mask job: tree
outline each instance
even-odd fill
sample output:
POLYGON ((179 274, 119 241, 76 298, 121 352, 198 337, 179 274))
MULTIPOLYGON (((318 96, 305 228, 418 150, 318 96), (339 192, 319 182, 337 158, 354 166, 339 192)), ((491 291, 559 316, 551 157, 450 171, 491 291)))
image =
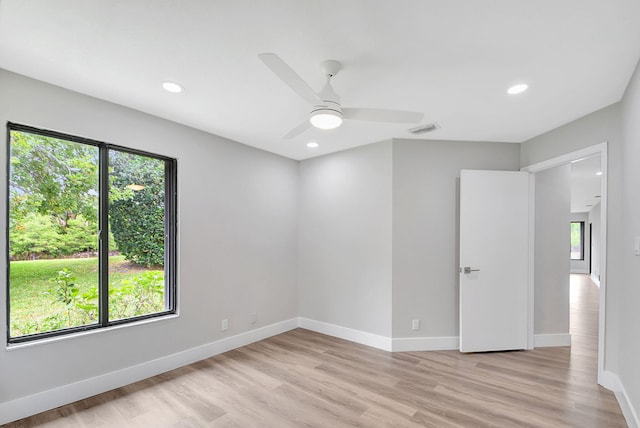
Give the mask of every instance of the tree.
POLYGON ((9 176, 10 242, 11 256, 18 258, 35 257, 43 254, 49 256, 70 255, 76 252, 97 250, 98 172, 98 149, 92 146, 31 133, 11 130, 10 172, 9 176))
MULTIPOLYGON (((31 257, 42 254, 53 256, 68 255, 97 248, 99 178, 99 150, 96 146, 31 133, 11 130, 11 143, 9 195, 10 219, 10 239, 12 256, 20 258, 31 257)), ((114 240, 119 250, 129 261, 150 266, 164 264, 165 178, 165 161, 151 157, 109 149, 109 196, 110 248, 114 240)))
POLYGON ((54 215, 59 222, 61 227, 65 229, 68 220, 82 214, 84 218, 95 223, 97 219, 98 203, 98 149, 92 146, 26 132, 11 131, 10 182, 10 202, 12 218, 18 220, 29 212, 36 212, 43 215, 54 215))
POLYGON ((140 155, 118 151, 110 150, 109 154, 110 164, 110 227, 119 251, 128 260, 149 266, 164 264, 164 244, 165 194, 164 161, 140 155))

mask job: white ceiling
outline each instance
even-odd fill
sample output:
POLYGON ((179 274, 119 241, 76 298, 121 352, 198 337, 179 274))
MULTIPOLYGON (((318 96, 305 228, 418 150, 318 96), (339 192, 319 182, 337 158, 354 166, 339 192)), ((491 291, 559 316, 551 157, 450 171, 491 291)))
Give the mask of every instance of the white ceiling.
POLYGON ((620 100, 640 55, 640 0, 541 0, 537 1, 419 0, 386 1, 360 0, 181 0, 0 0, 0 67, 70 89, 146 112, 295 159, 302 159, 395 137, 411 138, 406 125, 348 121, 334 131, 310 130, 293 140, 283 141, 282 136, 307 117, 309 106, 279 80, 257 59, 257 53, 276 52, 317 91, 324 81, 318 64, 325 59, 338 59, 345 66, 333 82, 344 106, 424 111, 424 123, 438 122, 442 129, 416 138, 486 141, 521 142, 598 109, 620 100), (179 82, 187 89, 181 94, 164 93, 159 84, 168 79, 179 82), (531 89, 520 96, 506 96, 506 89, 515 82, 527 82, 531 89), (313 151, 304 145, 312 139, 321 145, 313 151))
POLYGON ((600 169, 601 159, 600 155, 596 155, 571 163, 571 213, 578 213, 588 212, 600 202, 601 190, 601 176, 595 175, 600 169))

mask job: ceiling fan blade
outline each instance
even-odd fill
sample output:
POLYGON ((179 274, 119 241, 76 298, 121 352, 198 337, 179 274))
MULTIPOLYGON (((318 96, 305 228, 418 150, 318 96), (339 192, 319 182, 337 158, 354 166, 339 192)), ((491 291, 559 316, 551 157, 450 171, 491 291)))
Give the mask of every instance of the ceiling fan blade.
POLYGON ((277 76, 295 92, 310 103, 314 105, 322 101, 318 95, 296 72, 277 55, 273 53, 261 53, 258 56, 266 66, 270 68, 273 73, 277 76))
POLYGON ((311 127, 310 121, 306 120, 305 120, 282 137, 284 138, 282 139, 291 139, 299 135, 304 132, 311 127))
POLYGON ((382 122, 405 123, 419 123, 423 118, 425 113, 395 110, 379 109, 357 108, 343 108, 342 110, 344 118, 348 119, 369 121, 382 122))

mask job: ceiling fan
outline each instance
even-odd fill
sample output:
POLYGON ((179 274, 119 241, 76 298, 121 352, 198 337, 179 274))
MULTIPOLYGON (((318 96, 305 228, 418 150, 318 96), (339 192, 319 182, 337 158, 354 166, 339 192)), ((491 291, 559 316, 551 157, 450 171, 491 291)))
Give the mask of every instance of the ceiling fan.
POLYGON ((322 90, 317 93, 287 64, 277 55, 273 53, 263 53, 258 55, 264 64, 277 76, 295 92, 313 106, 308 119, 303 122, 286 134, 283 139, 291 139, 313 126, 320 129, 333 129, 339 127, 344 119, 380 122, 405 123, 417 123, 423 119, 424 114, 417 112, 382 109, 356 108, 343 108, 340 103, 340 98, 335 92, 331 85, 330 79, 335 76, 341 70, 342 66, 337 60, 326 60, 320 64, 326 76, 326 83, 322 90))

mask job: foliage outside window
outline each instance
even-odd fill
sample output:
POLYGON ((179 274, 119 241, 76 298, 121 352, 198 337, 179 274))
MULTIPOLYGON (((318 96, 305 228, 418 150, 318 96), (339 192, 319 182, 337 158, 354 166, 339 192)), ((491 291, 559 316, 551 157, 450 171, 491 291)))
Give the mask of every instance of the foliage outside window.
POLYGON ((571 239, 570 256, 571 260, 584 260, 584 226, 585 224, 582 220, 577 222, 571 222, 571 239))
POLYGON ((175 160, 94 141, 9 123, 8 238, 9 268, 7 286, 8 342, 18 342, 121 323, 175 312, 175 187, 176 173, 175 160))

